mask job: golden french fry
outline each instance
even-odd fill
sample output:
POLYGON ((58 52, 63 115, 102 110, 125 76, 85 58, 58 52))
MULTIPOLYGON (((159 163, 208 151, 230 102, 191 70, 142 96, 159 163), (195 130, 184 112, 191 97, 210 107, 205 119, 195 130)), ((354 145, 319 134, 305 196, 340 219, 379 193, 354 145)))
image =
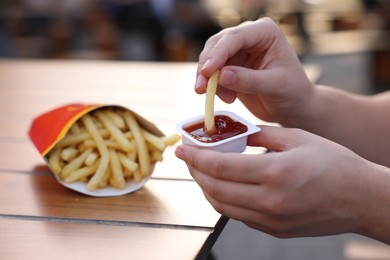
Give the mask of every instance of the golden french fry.
POLYGON ((62 180, 67 183, 71 183, 81 179, 89 176, 93 174, 97 169, 98 168, 100 159, 93 164, 92 165, 83 167, 73 171, 72 173, 71 171, 67 177, 62 180))
POLYGON ((131 144, 129 141, 120 130, 111 120, 106 114, 101 111, 96 111, 96 113, 95 113, 98 118, 103 124, 105 126, 112 136, 125 151, 130 151, 132 147, 131 148, 131 144))
POLYGON ((110 149, 109 151, 110 157, 110 166, 112 174, 111 178, 110 179, 110 184, 115 187, 120 189, 124 188, 125 184, 125 181, 123 176, 123 172, 120 161, 116 152, 115 151, 110 149))
POLYGON ((137 154, 136 143, 134 139, 132 139, 131 142, 134 148, 135 146, 135 149, 132 149, 134 150, 127 153, 127 157, 132 161, 136 161, 138 155, 137 154))
POLYGON ((61 148, 73 145, 75 145, 82 142, 90 137, 89 133, 85 132, 75 135, 68 135, 66 136, 60 141, 56 144, 56 148, 61 148))
POLYGON ((152 162, 163 161, 163 159, 162 152, 156 149, 152 149, 151 152, 151 158, 152 162))
POLYGON ((134 138, 132 133, 129 131, 127 132, 124 133, 124 134, 126 138, 130 140, 134 138))
POLYGON ((70 173, 71 172, 81 167, 83 163, 87 157, 92 151, 92 149, 88 149, 85 151, 73 160, 66 165, 65 165, 60 174, 61 178, 66 178, 70 173))
POLYGON ((92 152, 92 153, 88 155, 84 163, 85 163, 85 165, 89 166, 95 163, 95 162, 98 158, 99 157, 97 153, 96 152, 92 152))
POLYGON ((98 188, 105 188, 108 184, 108 182, 111 176, 111 170, 109 166, 103 176, 98 185, 98 188))
POLYGON ((123 175, 125 179, 125 180, 129 180, 133 175, 133 171, 132 171, 125 169, 123 173, 123 175))
MULTIPOLYGON (((60 148, 67 147, 72 145, 76 145, 86 140, 91 138, 90 134, 87 132, 82 132, 78 134, 73 134, 67 135, 60 141, 56 144, 56 148, 60 148)), ((102 137, 106 138, 109 134, 109 133, 106 129, 102 129, 98 131, 102 136, 102 137)))
POLYGON ((68 162, 75 158, 78 155, 79 151, 79 150, 73 147, 68 147, 64 149, 63 149, 61 153, 61 157, 63 160, 68 162))
POLYGON ((82 130, 81 129, 77 122, 75 122, 70 129, 70 132, 74 135, 80 134, 82 130))
POLYGON ((136 183, 138 183, 142 180, 143 176, 139 168, 137 168, 136 171, 133 172, 133 178, 136 183))
MULTIPOLYGON (((97 146, 96 147, 96 142, 94 140, 90 139, 87 139, 83 141, 82 145, 88 148, 93 148, 94 150, 97 146)), ((80 148, 80 145, 79 146, 80 148)))
POLYGON ((126 123, 133 134, 137 149, 138 160, 139 162, 141 175, 148 175, 151 171, 151 166, 149 154, 144 137, 142 133, 142 131, 136 119, 132 113, 128 111, 127 111, 123 113, 123 115, 126 123))
POLYGON ((124 119, 117 113, 112 110, 108 109, 106 110, 104 110, 104 112, 112 121, 118 128, 122 130, 126 128, 126 125, 124 119))
POLYGON ((181 138, 182 137, 178 134, 172 134, 172 135, 161 137, 162 142, 167 146, 171 146, 176 144, 181 138))
POLYGON ((50 167, 54 174, 58 174, 61 172, 62 168, 60 163, 60 159, 61 153, 62 150, 57 148, 52 151, 49 156, 48 163, 50 167))
POLYGON ((161 151, 165 151, 164 150, 166 147, 165 143, 158 137, 143 129, 142 132, 143 135, 146 141, 154 146, 161 151))
POLYGON ((216 130, 214 118, 214 101, 218 84, 220 70, 216 70, 211 76, 208 81, 208 83, 206 91, 205 114, 205 123, 204 127, 207 134, 213 134, 216 130))
POLYGON ((88 180, 88 176, 81 178, 77 181, 83 182, 87 182, 88 180))
MULTIPOLYGON (((130 152, 127 150, 125 150, 114 140, 108 139, 110 140, 104 139, 104 141, 107 147, 112 149, 119 150, 126 152, 130 152)), ((86 139, 83 143, 84 146, 85 144, 85 147, 92 148, 97 148, 96 143, 95 141, 90 139, 86 139)), ((136 148, 132 147, 135 145, 132 145, 131 150, 129 151, 131 151, 136 148)))
POLYGON ((130 141, 130 144, 131 146, 126 148, 125 150, 120 144, 119 144, 114 140, 105 140, 105 142, 108 148, 118 150, 118 151, 129 152, 135 149, 131 143, 130 141))
POLYGON ((136 170, 138 168, 138 164, 135 162, 131 160, 125 155, 124 154, 119 152, 118 155, 120 161, 123 167, 128 170, 132 172, 136 170))
POLYGON ((90 116, 88 114, 84 116, 81 119, 89 133, 90 133, 92 137, 95 141, 97 145, 98 151, 99 151, 101 156, 101 160, 95 174, 92 177, 89 181, 87 185, 88 190, 94 190, 98 187, 101 180, 107 168, 109 163, 110 157, 108 149, 105 144, 103 138, 99 132, 97 128, 93 122, 90 116))

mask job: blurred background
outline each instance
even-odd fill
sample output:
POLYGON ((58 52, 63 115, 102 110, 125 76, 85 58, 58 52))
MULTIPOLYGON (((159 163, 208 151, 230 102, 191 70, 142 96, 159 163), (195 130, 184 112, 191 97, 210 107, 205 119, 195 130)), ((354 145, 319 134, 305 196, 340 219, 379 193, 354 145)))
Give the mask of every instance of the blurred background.
POLYGON ((302 59, 315 55, 328 55, 358 53, 369 54, 368 61, 370 65, 368 83, 375 86, 374 91, 388 87, 390 79, 387 72, 390 60, 389 48, 390 4, 388 0, 268 0, 110 0, 0 0, 0 58, 87 59, 112 60, 163 61, 196 61, 207 38, 224 28, 236 25, 247 20, 254 20, 264 16, 270 16, 280 23, 290 42, 302 59))
MULTIPOLYGON (((244 21, 257 19, 264 16, 269 16, 278 21, 303 63, 314 64, 323 71, 319 82, 359 93, 370 94, 390 89, 390 0, 384 0, 0 0, 0 58, 15 59, 25 58, 44 59, 60 59, 142 61, 196 62, 206 40, 212 35, 224 28, 236 25, 244 21)), ((384 250, 375 241, 352 235, 346 235, 318 238, 309 238, 280 240, 250 229, 231 219, 214 247, 212 257, 219 259, 379 259, 390 259, 390 252, 386 251, 381 255, 375 254, 384 250)))

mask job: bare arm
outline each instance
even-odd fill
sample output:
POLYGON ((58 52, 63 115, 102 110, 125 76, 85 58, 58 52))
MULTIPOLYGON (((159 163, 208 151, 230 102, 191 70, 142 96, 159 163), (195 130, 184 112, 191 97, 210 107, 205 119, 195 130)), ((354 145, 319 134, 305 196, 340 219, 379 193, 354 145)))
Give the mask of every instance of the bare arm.
POLYGON ((368 160, 390 167, 390 158, 389 154, 390 146, 390 91, 371 96, 364 96, 351 93, 330 87, 322 86, 318 86, 307 106, 302 108, 301 116, 282 122, 285 126, 294 127, 299 127, 327 138, 346 146, 368 160))

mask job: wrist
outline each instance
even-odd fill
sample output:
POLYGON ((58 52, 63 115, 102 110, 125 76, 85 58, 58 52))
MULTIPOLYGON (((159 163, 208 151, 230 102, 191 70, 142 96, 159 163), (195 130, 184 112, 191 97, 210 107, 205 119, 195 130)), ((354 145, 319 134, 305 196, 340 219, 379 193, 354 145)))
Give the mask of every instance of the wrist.
POLYGON ((326 93, 325 86, 319 86, 315 85, 307 90, 304 94, 303 92, 301 99, 298 101, 296 106, 287 113, 288 116, 282 118, 279 122, 282 126, 294 128, 298 128, 306 130, 310 130, 313 124, 320 116, 320 114, 323 109, 323 103, 325 103, 328 98, 326 93))
POLYGON ((361 203, 362 211, 365 212, 361 219, 361 224, 356 233, 390 244, 390 212, 387 205, 390 200, 390 169, 377 164, 371 163, 372 167, 371 171, 368 173, 369 177, 367 181, 367 186, 371 186, 368 193, 365 194, 365 201, 368 203, 361 203))
POLYGON ((334 140, 330 138, 341 133, 334 133, 334 131, 339 131, 345 128, 343 124, 347 121, 345 117, 348 114, 345 114, 349 109, 353 94, 344 91, 336 88, 323 85, 315 85, 312 89, 308 90, 301 102, 301 103, 291 116, 281 123, 283 126, 299 128, 334 140))

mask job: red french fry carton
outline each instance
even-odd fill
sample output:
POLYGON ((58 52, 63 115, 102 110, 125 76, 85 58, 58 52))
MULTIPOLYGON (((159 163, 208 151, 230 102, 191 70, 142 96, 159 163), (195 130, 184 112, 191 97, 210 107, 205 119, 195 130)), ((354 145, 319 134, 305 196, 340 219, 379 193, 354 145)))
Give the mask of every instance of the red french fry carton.
MULTIPOLYGON (((125 107, 113 105, 85 104, 76 103, 74 104, 69 104, 53 109, 35 118, 32 123, 29 132, 29 137, 43 158, 47 161, 47 156, 57 143, 64 138, 72 126, 79 119, 85 115, 99 109, 113 107, 131 111, 133 113, 141 127, 147 130, 157 136, 162 137, 164 135, 156 126, 133 111, 125 107)), ((57 174, 54 175, 59 183, 71 189, 87 195, 96 196, 118 196, 133 192, 143 187, 144 185, 150 177, 150 176, 143 178, 140 182, 126 181, 126 185, 123 189, 119 189, 109 186, 91 191, 87 189, 87 184, 83 182, 79 182, 67 183, 63 182, 57 174)))

